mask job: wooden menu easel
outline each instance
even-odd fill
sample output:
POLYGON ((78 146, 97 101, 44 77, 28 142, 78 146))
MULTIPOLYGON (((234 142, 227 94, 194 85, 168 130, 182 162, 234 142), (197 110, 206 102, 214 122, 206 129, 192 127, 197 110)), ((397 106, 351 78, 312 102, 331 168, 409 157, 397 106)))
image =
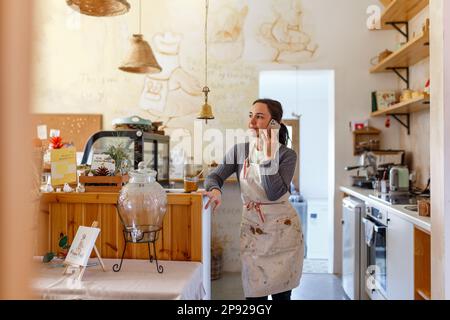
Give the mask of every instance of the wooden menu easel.
MULTIPOLYGON (((72 274, 75 272, 70 272, 70 270, 76 269, 78 273, 77 280, 81 281, 82 278, 87 267, 87 266, 76 265, 70 264, 67 263, 63 273, 64 275, 68 274, 72 274)), ((95 244, 93 248, 101 266, 103 271, 106 272, 106 269, 103 261, 97 248, 95 244)), ((92 228, 96 228, 98 226, 98 222, 94 221, 91 226, 92 228)))

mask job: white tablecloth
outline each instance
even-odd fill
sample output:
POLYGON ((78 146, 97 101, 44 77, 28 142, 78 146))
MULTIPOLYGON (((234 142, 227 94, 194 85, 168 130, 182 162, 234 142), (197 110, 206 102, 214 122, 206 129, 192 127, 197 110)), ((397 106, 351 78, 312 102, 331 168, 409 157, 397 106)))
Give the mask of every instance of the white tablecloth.
MULTIPOLYGON (((103 272, 100 265, 86 268, 82 281, 75 281, 70 276, 62 274, 64 269, 60 267, 56 267, 41 263, 38 264, 38 276, 34 279, 33 288, 42 299, 108 299, 112 300, 125 299, 162 299, 167 300, 171 299, 192 300, 203 299, 205 295, 202 272, 202 264, 198 262, 164 261, 158 261, 164 268, 164 273, 157 274, 155 262, 151 263, 147 260, 124 260, 121 271, 115 273, 111 267, 120 261, 119 259, 103 259, 107 271, 103 272)), ((95 263, 98 259, 91 259, 95 263)))

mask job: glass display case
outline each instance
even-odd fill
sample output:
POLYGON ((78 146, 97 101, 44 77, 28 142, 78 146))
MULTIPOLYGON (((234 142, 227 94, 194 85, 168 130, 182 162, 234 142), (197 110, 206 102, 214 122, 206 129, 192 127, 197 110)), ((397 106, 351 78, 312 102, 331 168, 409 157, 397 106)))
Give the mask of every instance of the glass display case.
MULTIPOLYGON (((156 180, 164 187, 169 187, 169 167, 170 137, 156 134, 152 134, 136 130, 123 130, 119 131, 101 131, 96 133, 90 137, 86 144, 81 164, 91 165, 93 154, 98 154, 107 153, 112 147, 119 148, 125 152, 132 168, 138 169, 138 164, 142 161, 150 168, 154 169, 157 173, 156 180)), ((121 164, 116 164, 116 166, 121 166, 121 164)))

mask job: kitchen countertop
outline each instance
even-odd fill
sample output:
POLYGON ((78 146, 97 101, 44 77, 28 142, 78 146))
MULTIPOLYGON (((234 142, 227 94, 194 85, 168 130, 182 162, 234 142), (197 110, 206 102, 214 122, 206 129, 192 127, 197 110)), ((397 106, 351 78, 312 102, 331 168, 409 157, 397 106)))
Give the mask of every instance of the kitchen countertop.
MULTIPOLYGON (((77 192, 72 192, 68 193, 62 192, 53 192, 49 193, 41 193, 41 202, 46 204, 51 203, 91 203, 112 204, 116 204, 119 196, 119 192, 85 192, 81 193, 77 192)), ((200 188, 197 192, 188 193, 184 192, 184 189, 165 189, 169 202, 173 202, 176 197, 178 202, 183 201, 190 204, 190 198, 191 194, 200 194, 205 190, 200 188)))
POLYGON ((360 199, 366 202, 370 202, 375 203, 381 208, 386 209, 395 214, 401 218, 406 220, 412 223, 416 226, 430 233, 431 233, 431 218, 427 217, 419 216, 417 212, 412 211, 405 209, 405 205, 388 205, 381 201, 370 197, 368 195, 375 194, 373 190, 354 187, 341 186, 340 190, 345 193, 360 199))

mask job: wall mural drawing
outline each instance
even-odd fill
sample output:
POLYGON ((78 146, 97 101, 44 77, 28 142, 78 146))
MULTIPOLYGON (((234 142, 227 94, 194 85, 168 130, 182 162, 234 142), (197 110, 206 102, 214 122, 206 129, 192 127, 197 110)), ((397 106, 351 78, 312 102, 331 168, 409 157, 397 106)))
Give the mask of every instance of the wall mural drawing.
POLYGON ((212 26, 210 36, 210 51, 212 56, 216 59, 223 62, 232 62, 237 60, 242 57, 245 45, 245 41, 243 29, 248 12, 248 6, 244 6, 241 10, 224 4, 220 9, 213 13, 212 26))
POLYGON ((198 112, 202 99, 202 87, 198 79, 184 70, 180 64, 179 53, 179 49, 182 35, 167 32, 163 34, 155 34, 154 39, 155 57, 163 69, 161 73, 146 75, 143 90, 140 98, 139 107, 149 112, 152 121, 162 121, 165 128, 183 127, 183 122, 194 117, 198 112))
POLYGON ((307 57, 312 58, 318 49, 318 45, 313 42, 310 35, 303 31, 302 16, 302 12, 299 0, 292 0, 294 1, 277 4, 275 7, 276 18, 272 22, 262 24, 260 30, 260 35, 264 42, 272 47, 276 52, 272 59, 272 62, 276 63, 291 62, 286 60, 289 55, 293 57, 292 53, 298 58, 300 53, 307 57))

